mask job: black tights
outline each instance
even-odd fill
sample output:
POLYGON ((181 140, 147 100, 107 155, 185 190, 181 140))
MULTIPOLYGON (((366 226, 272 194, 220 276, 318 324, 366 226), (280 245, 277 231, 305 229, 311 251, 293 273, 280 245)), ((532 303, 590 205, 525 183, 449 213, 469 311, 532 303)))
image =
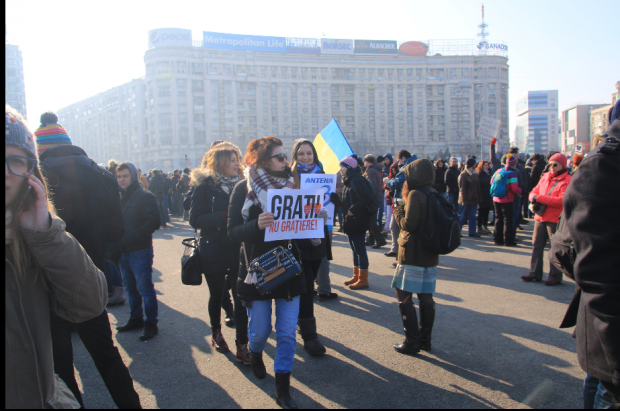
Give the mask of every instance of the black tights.
MULTIPOLYGON (((396 291, 396 297, 399 304, 403 304, 411 302, 412 297, 412 293, 405 291, 401 290, 397 288, 396 291)), ((430 303, 434 302, 432 295, 432 293, 418 293, 417 295, 419 302, 430 303)))
POLYGON ((237 295, 236 288, 237 275, 233 273, 226 274, 224 273, 210 273, 205 275, 210 295, 208 305, 208 309, 212 328, 217 329, 221 328, 221 310, 224 297, 230 287, 234 302, 234 310, 236 326, 236 338, 239 343, 244 344, 248 342, 247 329, 248 322, 247 311, 242 305, 237 295))
POLYGON ((478 212, 478 227, 481 228, 486 227, 488 223, 488 218, 490 210, 490 207, 479 207, 478 212))
POLYGON ((306 282, 306 293, 300 295, 300 301, 299 314, 298 318, 302 319, 306 319, 314 317, 314 281, 321 265, 322 259, 309 261, 302 261, 302 265, 306 282))

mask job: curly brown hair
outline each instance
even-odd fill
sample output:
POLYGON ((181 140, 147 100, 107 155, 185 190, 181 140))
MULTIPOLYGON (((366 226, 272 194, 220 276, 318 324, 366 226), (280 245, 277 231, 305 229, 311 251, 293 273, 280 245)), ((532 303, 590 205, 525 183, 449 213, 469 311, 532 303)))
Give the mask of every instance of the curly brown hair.
POLYGON ((266 136, 251 141, 247 146, 245 155, 243 161, 248 166, 255 164, 262 168, 266 166, 270 159, 271 154, 274 148, 278 146, 283 146, 283 142, 278 138, 271 136, 266 136))

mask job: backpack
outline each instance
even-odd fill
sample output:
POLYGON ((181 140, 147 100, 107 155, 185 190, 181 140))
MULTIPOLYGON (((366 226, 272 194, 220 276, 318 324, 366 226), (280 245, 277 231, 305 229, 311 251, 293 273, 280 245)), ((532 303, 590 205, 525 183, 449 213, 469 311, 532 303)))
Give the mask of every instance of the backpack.
POLYGON ((496 172, 494 176, 493 183, 491 184, 490 193, 493 197, 501 198, 507 196, 507 186, 509 179, 509 172, 502 168, 496 172))
POLYGON ((428 196, 428 218, 425 229, 420 233, 422 242, 422 246, 426 251, 436 254, 445 255, 450 253, 457 249, 460 245, 461 228, 459 221, 459 215, 454 209, 453 205, 441 194, 435 191, 431 192, 425 189, 415 189, 424 193, 428 196))
MULTIPOLYGON (((362 177, 366 185, 368 186, 371 193, 372 200, 371 204, 367 205, 366 207, 368 211, 371 216, 377 213, 379 208, 377 201, 377 193, 375 188, 373 184, 366 178, 362 177)), ((359 199, 360 197, 352 181, 351 184, 351 188, 358 198, 359 199)), ((351 203, 353 202, 351 199, 351 203)))

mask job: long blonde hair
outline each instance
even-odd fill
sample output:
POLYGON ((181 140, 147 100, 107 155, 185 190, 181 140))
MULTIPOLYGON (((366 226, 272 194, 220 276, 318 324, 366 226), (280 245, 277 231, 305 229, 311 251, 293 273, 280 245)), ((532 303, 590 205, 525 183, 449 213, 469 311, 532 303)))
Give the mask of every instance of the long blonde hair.
POLYGON ((202 159, 200 168, 192 170, 192 176, 191 180, 193 184, 198 179, 194 178, 195 172, 205 172, 215 178, 216 178, 217 174, 223 175, 223 171, 230 163, 232 154, 236 154, 237 158, 240 163, 238 175, 242 177, 244 168, 242 164, 241 165, 242 158, 240 150, 236 145, 228 142, 222 142, 213 147, 205 153, 202 159))
MULTIPOLYGON (((10 245, 13 259, 13 263, 20 283, 24 283, 25 277, 26 269, 34 263, 36 270, 35 282, 40 277, 45 287, 47 286, 42 268, 32 254, 26 244, 21 233, 19 223, 16 216, 17 212, 30 208, 34 208, 36 200, 36 194, 33 189, 28 190, 29 185, 25 178, 23 184, 13 202, 5 207, 5 245, 10 245), (21 199, 24 199, 20 209, 16 209, 21 201, 21 199)), ((56 216, 56 210, 49 196, 46 179, 43 177, 37 164, 32 173, 42 182, 46 196, 46 202, 48 211, 52 216, 56 216)))

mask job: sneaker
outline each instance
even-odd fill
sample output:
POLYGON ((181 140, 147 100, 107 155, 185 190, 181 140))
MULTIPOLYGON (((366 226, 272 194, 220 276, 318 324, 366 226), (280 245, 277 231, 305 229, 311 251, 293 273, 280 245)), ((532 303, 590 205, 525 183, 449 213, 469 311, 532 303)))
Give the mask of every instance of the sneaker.
POLYGON ((329 292, 331 293, 325 294, 319 294, 318 297, 319 302, 322 302, 335 299, 338 298, 338 294, 329 292))

